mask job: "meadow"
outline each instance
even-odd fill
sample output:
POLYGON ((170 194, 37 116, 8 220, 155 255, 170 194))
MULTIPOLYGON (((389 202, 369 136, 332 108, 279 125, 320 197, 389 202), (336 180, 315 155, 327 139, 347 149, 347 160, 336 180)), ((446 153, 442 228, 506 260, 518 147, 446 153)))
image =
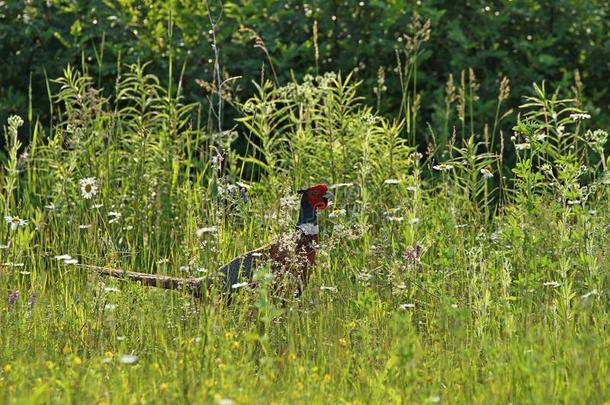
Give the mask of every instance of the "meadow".
POLYGON ((0 404, 210 403, 215 404, 540 403, 610 404, 610 233, 608 156, 607 3, 593 0, 486 2, 398 2, 274 1, 86 2, 50 0, 43 2, 0 2, 0 55, 11 63, 0 65, 0 213, 0 404), (186 292, 150 288, 128 280, 102 278, 87 265, 184 277, 213 277, 219 267, 241 253, 293 233, 299 206, 297 190, 323 182, 336 194, 331 208, 319 214, 320 239, 315 270, 302 296, 296 299, 274 287, 268 264, 255 271, 256 288, 242 288, 230 301, 213 288, 197 299, 186 292))
POLYGON ((31 130, 27 147, 21 144, 24 119, 13 115, 4 125, 7 154, 2 166, 0 208, 6 221, 0 228, 0 397, 4 403, 211 403, 223 404, 284 403, 606 403, 610 400, 609 231, 606 130, 589 127, 590 114, 582 109, 578 92, 556 90, 542 83, 533 86, 516 114, 507 115, 503 103, 511 89, 506 79, 498 90, 496 121, 484 126, 463 114, 476 103, 473 81, 446 87, 446 116, 456 115, 462 124, 441 135, 431 132, 426 151, 412 143, 414 100, 406 97, 403 117, 381 117, 359 97, 359 83, 348 75, 328 74, 281 86, 260 82, 254 96, 236 105, 238 128, 211 132, 200 105, 186 103, 177 84, 166 86, 137 63, 123 71, 111 96, 98 90, 86 69, 65 68, 63 76, 52 82, 52 123, 43 125, 29 117, 31 130), (298 206, 295 190, 326 181, 336 196, 332 207, 320 215, 321 238, 315 271, 302 297, 283 301, 273 295, 267 267, 257 270, 258 288, 237 294, 230 306, 214 290, 198 300, 185 293, 145 287, 129 281, 101 278, 80 265, 94 265, 188 277, 209 275, 234 256, 293 230, 298 206), (230 145, 240 136, 246 139, 245 153, 237 153, 230 145), (499 130, 502 119, 512 127, 511 134, 499 130))

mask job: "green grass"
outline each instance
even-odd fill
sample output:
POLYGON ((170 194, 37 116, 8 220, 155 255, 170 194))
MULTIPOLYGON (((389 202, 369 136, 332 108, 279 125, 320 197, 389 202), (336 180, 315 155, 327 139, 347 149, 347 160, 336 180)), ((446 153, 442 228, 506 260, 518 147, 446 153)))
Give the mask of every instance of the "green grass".
POLYGON ((26 157, 17 141, 19 123, 13 120, 5 129, 8 147, 2 173, 1 212, 30 221, 16 230, 0 227, 0 292, 0 397, 9 403, 228 403, 229 399, 237 403, 603 403, 610 399, 609 223, 603 132, 586 132, 585 122, 568 117, 579 111, 574 100, 548 96, 541 86, 523 108, 515 130, 529 148, 516 152, 509 144, 502 151, 489 149, 483 137, 451 141, 421 157, 404 139, 403 124, 380 117, 358 102, 357 84, 335 75, 281 88, 261 84, 258 96, 238 106, 249 149, 243 157, 228 149, 233 133, 214 134, 200 128, 194 108, 164 89, 138 65, 120 79, 116 95, 101 97, 85 74, 68 69, 55 100, 55 125, 46 132, 36 123, 26 157), (85 264, 186 276, 208 274, 235 255, 265 243, 292 229, 296 216, 292 190, 321 181, 338 185, 334 208, 320 216, 321 240, 315 272, 301 300, 282 302, 275 298, 263 276, 259 289, 238 295, 230 307, 222 304, 214 292, 200 301, 179 292, 163 291, 120 280, 105 279, 54 257, 66 254, 85 264), (79 180, 95 176, 99 189, 91 200, 82 197, 79 180), (258 175, 250 184, 248 204, 227 185, 258 175), (452 170, 436 171, 434 156, 442 156, 452 170), (419 259, 408 258, 418 243, 423 248, 419 259), (137 355, 137 362, 126 365, 124 355, 137 355), (9 305, 8 296, 18 288, 20 296, 9 305), (494 174, 493 180, 480 175, 484 167, 494 174), (214 225, 214 232, 196 232, 214 225))

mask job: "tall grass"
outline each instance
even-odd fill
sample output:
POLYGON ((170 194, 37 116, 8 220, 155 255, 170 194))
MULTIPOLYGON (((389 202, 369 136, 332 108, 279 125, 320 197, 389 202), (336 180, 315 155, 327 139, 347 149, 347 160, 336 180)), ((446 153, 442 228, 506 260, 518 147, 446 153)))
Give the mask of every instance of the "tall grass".
MULTIPOLYGON (((240 156, 230 148, 235 131, 211 133, 197 125, 197 106, 186 103, 178 90, 166 90, 144 65, 131 65, 119 78, 113 95, 96 88, 87 72, 68 67, 55 84, 53 128, 38 127, 26 151, 18 140, 20 120, 12 118, 5 130, 9 154, 2 170, 1 212, 30 221, 21 227, 0 226, 0 290, 5 295, 0 304, 0 396, 13 403, 121 403, 144 402, 248 403, 429 403, 600 403, 610 398, 608 236, 606 132, 588 130, 577 102, 536 85, 515 123, 515 140, 497 152, 463 119, 463 137, 450 136, 422 155, 403 136, 414 131, 413 122, 383 118, 361 102, 353 77, 330 74, 281 87, 261 82, 256 95, 238 105, 241 136, 247 138, 249 153, 240 156), (127 281, 103 279, 74 264, 79 263, 186 276, 210 274, 229 258, 290 231, 296 215, 294 189, 322 180, 333 185, 336 205, 320 218, 322 234, 315 273, 301 299, 285 302, 274 298, 263 268, 258 289, 238 295, 229 307, 214 293, 199 301, 183 293, 145 288, 127 281), (97 194, 84 199, 79 180, 95 177, 97 194)), ((504 115, 499 97, 497 118, 504 115)), ((460 101, 449 97, 447 109, 460 101)), ((409 107, 401 116, 414 118, 409 107)))

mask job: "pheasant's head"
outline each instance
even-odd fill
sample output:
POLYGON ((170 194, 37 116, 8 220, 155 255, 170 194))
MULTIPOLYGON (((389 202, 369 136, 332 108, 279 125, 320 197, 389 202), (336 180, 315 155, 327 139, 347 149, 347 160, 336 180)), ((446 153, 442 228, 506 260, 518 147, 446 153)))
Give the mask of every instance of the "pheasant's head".
POLYGON ((333 198, 332 193, 330 193, 326 184, 317 184, 305 190, 301 190, 308 204, 313 208, 319 210, 323 210, 327 208, 330 200, 333 198))

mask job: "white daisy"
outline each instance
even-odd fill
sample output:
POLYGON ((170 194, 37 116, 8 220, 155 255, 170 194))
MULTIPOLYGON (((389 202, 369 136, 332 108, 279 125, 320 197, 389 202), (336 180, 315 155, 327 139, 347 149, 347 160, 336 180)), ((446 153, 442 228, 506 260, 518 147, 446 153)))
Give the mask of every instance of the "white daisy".
POLYGON ((485 179, 489 179, 494 177, 492 172, 488 169, 486 168, 482 168, 481 167, 480 172, 485 179))
POLYGON ((98 187, 96 178, 94 177, 90 177, 88 178, 84 178, 80 180, 81 189, 82 195, 85 199, 90 199, 95 195, 97 194, 98 187))
POLYGON ((335 218, 342 217, 346 215, 346 210, 344 209, 336 209, 327 216, 330 218, 335 218))
POLYGON ((396 179, 386 179, 384 182, 384 184, 390 185, 395 184, 399 184, 400 182, 400 180, 396 179))
POLYGON ((433 169, 439 171, 448 172, 453 169, 453 165, 445 163, 443 163, 433 166, 433 169))
POLYGON ((6 222, 10 225, 11 229, 12 230, 16 230, 19 226, 23 227, 27 225, 28 221, 20 218, 17 216, 13 216, 7 215, 9 216, 5 216, 5 218, 6 222))

